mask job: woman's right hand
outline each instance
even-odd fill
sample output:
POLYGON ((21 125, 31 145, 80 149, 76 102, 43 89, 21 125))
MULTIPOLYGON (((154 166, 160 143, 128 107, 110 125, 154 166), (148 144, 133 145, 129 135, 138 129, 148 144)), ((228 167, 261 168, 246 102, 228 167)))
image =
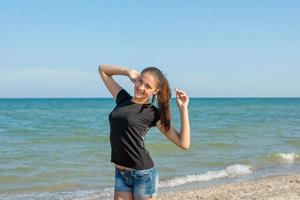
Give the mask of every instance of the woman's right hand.
POLYGON ((140 72, 137 71, 133 69, 130 69, 128 72, 128 76, 133 83, 134 83, 139 76, 140 76, 140 72))

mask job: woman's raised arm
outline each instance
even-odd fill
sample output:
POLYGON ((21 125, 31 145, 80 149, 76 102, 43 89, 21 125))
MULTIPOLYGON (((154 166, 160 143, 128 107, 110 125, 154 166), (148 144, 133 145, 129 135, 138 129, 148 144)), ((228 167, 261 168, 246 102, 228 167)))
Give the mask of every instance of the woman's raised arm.
POLYGON ((114 75, 123 75, 128 76, 131 80, 132 82, 139 74, 140 73, 136 71, 127 67, 121 66, 117 66, 106 64, 101 64, 98 66, 98 70, 101 77, 105 85, 114 98, 116 97, 118 93, 122 88, 112 77, 114 75))
POLYGON ((171 141, 179 147, 184 150, 185 150, 189 149, 190 145, 190 126, 189 122, 188 105, 189 99, 185 92, 176 89, 176 97, 177 103, 180 113, 181 122, 181 126, 180 133, 171 125, 170 130, 166 132, 165 132, 160 123, 160 121, 158 121, 156 125, 163 134, 171 141))

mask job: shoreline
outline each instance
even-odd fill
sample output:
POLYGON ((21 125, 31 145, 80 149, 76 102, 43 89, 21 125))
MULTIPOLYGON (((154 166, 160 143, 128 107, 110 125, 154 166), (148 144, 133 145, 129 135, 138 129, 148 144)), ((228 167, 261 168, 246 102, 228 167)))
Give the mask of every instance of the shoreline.
POLYGON ((274 200, 300 200, 300 173, 296 174, 288 175, 278 175, 266 177, 258 178, 254 180, 247 180, 235 183, 227 183, 208 187, 204 188, 187 190, 166 192, 162 192, 158 194, 158 200, 165 200, 169 199, 176 200, 183 200, 181 199, 190 200, 194 199, 205 200, 236 200, 240 199, 247 200, 267 200, 265 199, 274 200))
MULTIPOLYGON (((167 191, 158 191, 157 200, 170 200, 168 199, 177 200, 300 200, 300 172, 287 175, 276 175, 264 177, 257 177, 256 179, 244 180, 240 180, 237 182, 226 182, 204 187, 184 188, 180 190, 175 189, 167 191)), ((106 191, 100 190, 83 190, 64 192, 39 192, 0 194, 0 198, 4 200, 19 199, 62 199, 69 200, 73 199, 92 200, 100 199, 107 200, 113 199, 113 189, 107 189, 106 191)))

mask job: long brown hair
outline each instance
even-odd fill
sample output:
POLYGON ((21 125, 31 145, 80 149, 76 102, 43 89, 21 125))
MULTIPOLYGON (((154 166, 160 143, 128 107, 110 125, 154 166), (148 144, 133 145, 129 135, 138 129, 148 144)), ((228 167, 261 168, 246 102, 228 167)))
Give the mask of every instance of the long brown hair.
MULTIPOLYGON (((140 73, 143 74, 146 72, 148 72, 157 77, 158 81, 158 85, 157 87, 159 90, 157 94, 157 101, 159 109, 160 115, 160 120, 163 127, 163 128, 166 132, 170 130, 171 124, 171 115, 170 108, 171 92, 170 88, 169 83, 164 74, 158 68, 154 67, 147 67, 140 73)), ((153 95, 152 100, 152 105, 153 103, 156 95, 153 95)))

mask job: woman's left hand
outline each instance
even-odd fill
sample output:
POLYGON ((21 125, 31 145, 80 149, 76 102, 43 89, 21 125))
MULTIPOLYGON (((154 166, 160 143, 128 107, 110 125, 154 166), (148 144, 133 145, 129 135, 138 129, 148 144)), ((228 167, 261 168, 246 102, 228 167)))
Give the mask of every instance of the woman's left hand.
POLYGON ((178 107, 181 108, 187 108, 189 102, 189 98, 184 91, 180 90, 179 91, 176 87, 175 89, 176 97, 178 107))

